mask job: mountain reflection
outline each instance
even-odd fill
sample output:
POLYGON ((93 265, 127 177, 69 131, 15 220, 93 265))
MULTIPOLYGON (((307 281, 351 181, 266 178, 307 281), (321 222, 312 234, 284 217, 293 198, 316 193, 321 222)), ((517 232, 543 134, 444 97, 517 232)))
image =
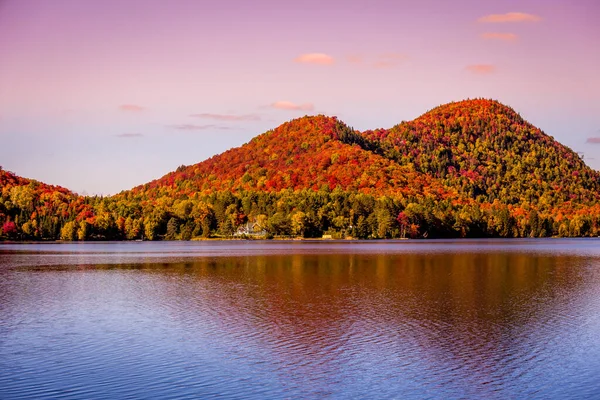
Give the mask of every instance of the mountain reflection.
MULTIPOLYGON (((0 359, 25 361, 28 379, 59 385, 63 378, 99 363, 116 371, 139 371, 133 383, 119 372, 106 381, 92 374, 87 379, 103 390, 105 381, 114 387, 149 388, 168 397, 177 386, 166 385, 171 380, 202 383, 191 387, 189 394, 208 394, 213 386, 222 394, 251 393, 250 397, 320 397, 344 393, 359 397, 442 397, 529 398, 578 394, 584 397, 600 389, 597 383, 598 315, 599 257, 528 251, 412 251, 391 253, 328 252, 260 255, 188 257, 180 262, 152 262, 151 258, 127 264, 127 254, 80 253, 50 254, 3 254, 0 272, 0 330, 9 345, 0 348, 0 359), (95 257, 108 257, 110 264, 94 264, 95 257), (63 365, 40 372, 42 365, 55 365, 58 359, 63 365)), ((15 370, 8 368, 0 381, 17 392, 26 388, 19 383, 10 383, 15 370)))
MULTIPOLYGON (((359 255, 346 254, 271 256, 215 258, 186 263, 130 266, 176 284, 156 285, 162 290, 145 295, 163 297, 159 304, 168 304, 170 316, 193 330, 197 324, 210 325, 211 333, 233 340, 242 337, 253 350, 277 360, 278 370, 293 375, 343 379, 345 372, 363 368, 389 368, 390 379, 404 379, 415 387, 431 384, 430 380, 446 376, 450 383, 459 375, 469 376, 475 384, 501 385, 508 377, 521 375, 539 351, 538 340, 551 341, 575 322, 560 317, 581 292, 578 288, 584 283, 585 264, 593 261, 572 256, 550 256, 516 253, 474 254, 445 254, 359 255), (421 373, 422 369, 430 372, 425 378, 421 373)), ((248 355, 244 349, 238 349, 240 357, 248 355)), ((333 382, 320 382, 322 388, 333 382)))

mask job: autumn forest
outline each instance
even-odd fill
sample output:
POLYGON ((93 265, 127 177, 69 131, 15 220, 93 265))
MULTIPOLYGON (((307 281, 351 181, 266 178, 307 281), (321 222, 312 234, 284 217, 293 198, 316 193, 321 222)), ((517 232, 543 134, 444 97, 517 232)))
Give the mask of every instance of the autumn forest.
POLYGON ((371 239, 406 238, 599 236, 600 232, 600 174, 588 167, 578 155, 523 119, 516 111, 496 101, 476 99, 442 105, 409 122, 403 122, 391 128, 358 132, 334 117, 308 116, 290 121, 253 139, 248 143, 191 166, 183 166, 159 179, 109 197, 81 196, 63 188, 20 177, 0 167, 0 240, 188 240, 196 238, 318 238, 322 237, 371 239))

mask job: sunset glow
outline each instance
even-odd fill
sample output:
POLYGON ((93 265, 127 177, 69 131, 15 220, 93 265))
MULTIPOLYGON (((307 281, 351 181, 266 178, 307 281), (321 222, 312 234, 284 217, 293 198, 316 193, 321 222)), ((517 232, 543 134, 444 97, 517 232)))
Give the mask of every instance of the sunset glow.
POLYGON ((594 168, 600 167, 600 147, 597 140, 600 123, 600 23, 600 3, 594 0, 456 1, 309 1, 301 3, 233 0, 214 2, 183 0, 176 1, 5 0, 0 3, 0 132, 4 145, 0 148, 0 165, 19 174, 87 193, 112 194, 159 177, 183 164, 193 164, 235 146, 290 119, 310 114, 336 115, 358 130, 388 128, 404 120, 409 120, 442 103, 470 98, 492 98, 508 104, 537 126, 577 152, 584 152, 586 161, 594 168))

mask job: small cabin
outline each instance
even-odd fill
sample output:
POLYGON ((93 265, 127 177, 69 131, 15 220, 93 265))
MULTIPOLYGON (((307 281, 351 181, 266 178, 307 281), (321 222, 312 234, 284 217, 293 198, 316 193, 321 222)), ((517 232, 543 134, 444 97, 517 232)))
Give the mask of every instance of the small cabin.
POLYGON ((234 234, 234 236, 243 236, 262 237, 267 235, 266 231, 263 227, 256 223, 252 222, 248 222, 240 226, 234 234))

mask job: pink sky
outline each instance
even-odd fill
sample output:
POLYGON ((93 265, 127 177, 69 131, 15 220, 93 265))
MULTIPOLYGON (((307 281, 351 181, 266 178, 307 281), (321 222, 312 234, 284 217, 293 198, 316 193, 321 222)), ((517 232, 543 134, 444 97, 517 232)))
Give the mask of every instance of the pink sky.
POLYGON ((157 178, 183 164, 192 164, 237 145, 287 120, 307 114, 323 113, 336 116, 357 129, 390 127, 445 102, 477 97, 494 98, 518 110, 525 118, 576 151, 582 151, 592 168, 600 168, 600 3, 594 0, 448 1, 352 0, 288 2, 283 1, 121 0, 0 0, 0 137, 0 165, 23 176, 65 186, 79 192, 111 194, 157 178))

